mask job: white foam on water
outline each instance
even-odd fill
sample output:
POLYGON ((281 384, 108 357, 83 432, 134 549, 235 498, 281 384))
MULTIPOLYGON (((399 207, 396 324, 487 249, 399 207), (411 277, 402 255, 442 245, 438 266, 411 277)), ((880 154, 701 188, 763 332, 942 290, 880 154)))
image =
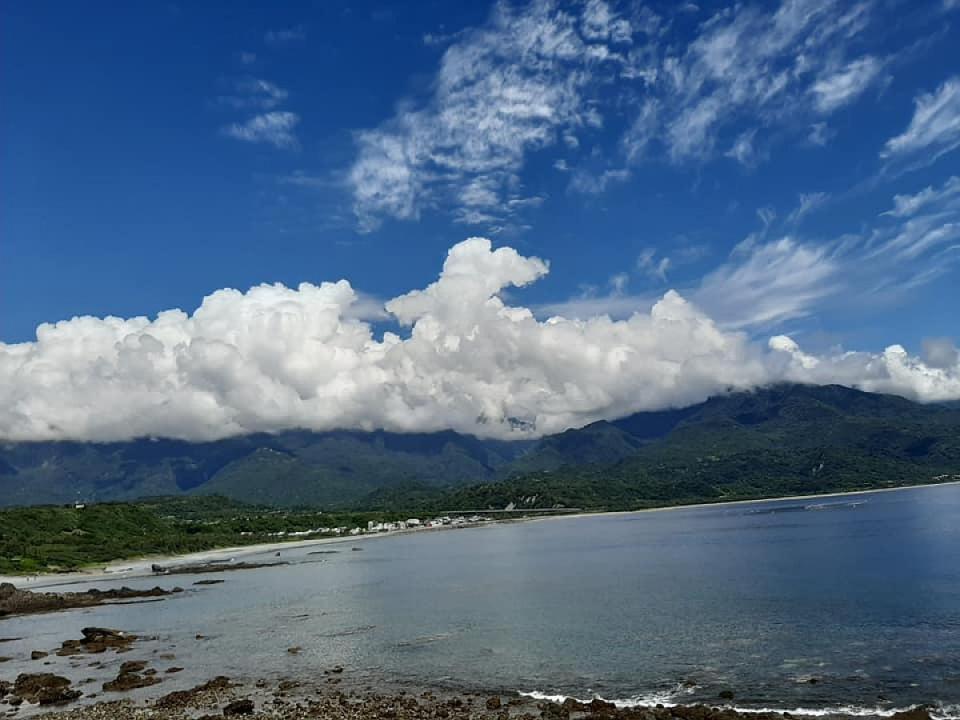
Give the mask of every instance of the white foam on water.
MULTIPOLYGON (((794 716, 815 717, 889 718, 898 713, 916 709, 919 705, 901 707, 871 707, 852 705, 843 705, 819 708, 793 707, 742 707, 734 705, 730 708, 741 714, 788 713, 794 716)), ((680 696, 694 692, 694 687, 679 685, 675 689, 667 691, 658 691, 623 699, 607 699, 597 695, 586 699, 560 694, 551 694, 538 691, 520 692, 520 696, 557 703, 562 703, 569 699, 586 704, 595 699, 611 703, 619 708, 653 707, 659 704, 665 707, 674 707, 682 703, 675 702, 680 696)), ((931 720, 960 720, 960 704, 935 703, 927 706, 931 720)))

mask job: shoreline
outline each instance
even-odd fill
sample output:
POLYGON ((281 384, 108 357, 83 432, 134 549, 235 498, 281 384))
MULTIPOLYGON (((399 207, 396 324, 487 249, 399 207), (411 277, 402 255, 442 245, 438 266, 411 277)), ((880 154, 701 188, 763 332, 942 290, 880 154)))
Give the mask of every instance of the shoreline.
POLYGON ((759 504, 787 501, 798 501, 825 498, 836 498, 926 488, 960 485, 960 479, 941 482, 913 484, 870 489, 798 495, 736 500, 721 500, 713 502, 704 502, 663 506, 622 511, 584 511, 568 514, 526 518, 523 520, 531 522, 597 516, 617 516, 680 510, 710 508, 759 504))
POLYGON ((64 573, 11 576, 0 575, 0 583, 11 583, 22 589, 45 588, 108 580, 162 577, 151 571, 152 564, 186 564, 215 562, 265 553, 331 544, 349 543, 381 539, 414 533, 469 529, 513 522, 537 522, 598 516, 620 516, 669 511, 794 501, 847 497, 923 488, 960 485, 960 481, 950 481, 828 493, 685 504, 620 511, 580 511, 567 514, 499 519, 465 526, 406 529, 374 534, 364 534, 346 537, 331 537, 224 547, 177 555, 156 555, 114 560, 104 565, 64 573))
POLYGON ((688 703, 607 700, 596 696, 588 700, 568 696, 503 689, 463 688, 458 689, 387 682, 375 687, 340 675, 342 668, 325 671, 319 678, 283 678, 271 680, 241 681, 222 676, 196 685, 190 690, 150 693, 150 697, 99 696, 96 702, 49 707, 23 706, 25 717, 82 720, 141 720, 145 718, 196 718, 198 713, 207 711, 209 717, 238 714, 280 720, 300 720, 322 717, 332 720, 437 720, 695 720, 789 720, 795 718, 926 720, 958 720, 954 707, 939 702, 901 706, 835 705, 820 707, 755 707, 739 704, 733 699, 702 700, 688 703), (245 705, 245 712, 227 712, 226 708, 237 708, 245 705))

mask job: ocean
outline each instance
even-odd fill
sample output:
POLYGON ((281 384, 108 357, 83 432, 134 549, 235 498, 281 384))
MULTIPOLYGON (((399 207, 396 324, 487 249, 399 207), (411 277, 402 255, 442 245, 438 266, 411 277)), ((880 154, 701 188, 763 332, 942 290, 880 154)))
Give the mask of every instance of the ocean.
POLYGON ((622 704, 725 703, 742 710, 775 709, 810 715, 886 716, 920 702, 934 705, 934 717, 960 718, 960 485, 946 485, 867 494, 528 521, 295 548, 243 559, 290 562, 285 566, 209 575, 223 584, 196 587, 194 575, 90 583, 62 588, 181 585, 185 593, 159 601, 0 620, 0 637, 24 638, 0 645, 0 654, 15 658, 0 666, 0 678, 13 679, 18 672, 41 670, 39 662, 23 659, 33 650, 52 650, 90 624, 118 628, 151 638, 94 670, 75 660, 51 656, 42 670, 59 672, 78 680, 98 672, 112 678, 120 661, 169 654, 188 672, 166 678, 155 694, 219 674, 245 679, 316 676, 338 664, 354 684, 518 692, 540 697, 606 698, 622 704))

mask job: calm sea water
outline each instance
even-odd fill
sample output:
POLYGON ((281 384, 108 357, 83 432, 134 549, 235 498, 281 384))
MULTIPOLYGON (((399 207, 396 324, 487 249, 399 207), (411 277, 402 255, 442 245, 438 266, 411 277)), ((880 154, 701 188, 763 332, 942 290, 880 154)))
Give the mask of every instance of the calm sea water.
MULTIPOLYGON (((338 663, 354 681, 507 690, 588 698, 595 695, 632 702, 717 702, 720 690, 734 690, 736 707, 879 714, 916 703, 936 703, 940 717, 960 717, 960 486, 942 486, 838 498, 748 504, 618 515, 555 519, 452 531, 409 534, 350 544, 284 550, 289 566, 214 575, 223 585, 192 587, 199 575, 162 578, 162 585, 182 584, 188 592, 161 602, 103 608, 0 621, 0 637, 23 636, 25 640, 0 645, 0 654, 21 657, 33 649, 52 649, 87 625, 107 625, 158 638, 111 662, 171 652, 190 673, 165 679, 163 691, 220 673, 245 678, 316 675, 338 663), (285 652, 291 645, 304 648, 298 656, 285 652), (334 554, 307 554, 318 550, 339 550, 334 554)), ((54 657, 52 668, 78 679, 94 671, 54 657)), ((15 660, 0 666, 0 676, 8 677, 39 664, 15 660)), ((125 582, 135 587, 157 584, 150 578, 125 582)))

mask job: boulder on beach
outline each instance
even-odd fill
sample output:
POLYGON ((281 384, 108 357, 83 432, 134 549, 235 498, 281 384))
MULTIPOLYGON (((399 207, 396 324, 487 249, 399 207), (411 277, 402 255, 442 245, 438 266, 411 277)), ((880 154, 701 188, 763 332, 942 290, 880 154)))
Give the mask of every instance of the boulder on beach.
POLYGON ((226 705, 223 710, 223 715, 228 717, 233 716, 249 715, 254 713, 254 703, 251 699, 243 698, 232 702, 226 705))
POLYGON ((82 696, 82 691, 70 689, 71 681, 65 677, 49 673, 32 673, 19 675, 13 686, 13 695, 24 701, 40 705, 50 705, 66 703, 82 696))
POLYGON ((104 683, 102 687, 104 691, 114 692, 130 690, 150 686, 161 682, 160 678, 154 677, 154 673, 145 672, 147 661, 129 661, 123 663, 116 678, 111 681, 104 683))

